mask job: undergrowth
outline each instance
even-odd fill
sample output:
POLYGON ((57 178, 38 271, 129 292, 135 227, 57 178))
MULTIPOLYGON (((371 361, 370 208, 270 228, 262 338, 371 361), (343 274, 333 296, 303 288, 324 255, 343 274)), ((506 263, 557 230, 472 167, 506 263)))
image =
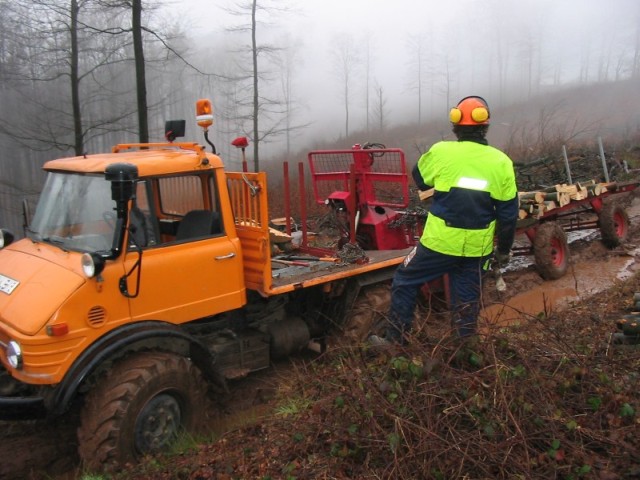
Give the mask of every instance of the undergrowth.
POLYGON ((640 371, 640 347, 612 345, 611 338, 617 317, 631 308, 633 292, 640 291, 640 280, 638 276, 587 301, 583 301, 560 313, 543 313, 523 320, 519 326, 490 330, 473 350, 462 356, 456 343, 445 344, 446 332, 434 317, 405 347, 376 350, 363 345, 334 348, 312 361, 297 363, 293 373, 280 389, 276 409, 261 422, 226 433, 220 440, 183 454, 163 458, 164 469, 155 465, 152 473, 142 464, 121 478, 256 479, 398 479, 421 478, 444 479, 531 479, 630 478, 640 476, 640 402, 638 398, 640 371))

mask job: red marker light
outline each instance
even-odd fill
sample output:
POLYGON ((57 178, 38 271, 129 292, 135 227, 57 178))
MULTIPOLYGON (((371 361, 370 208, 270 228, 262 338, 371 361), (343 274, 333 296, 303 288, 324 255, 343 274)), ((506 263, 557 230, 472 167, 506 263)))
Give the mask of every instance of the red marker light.
POLYGON ((54 336, 54 337, 66 335, 69 331, 68 325, 65 323, 61 323, 59 324, 49 325, 46 327, 46 331, 49 336, 54 336))
POLYGON ((248 141, 247 137, 238 137, 231 142, 231 145, 236 147, 239 148, 246 148, 248 145, 248 141))

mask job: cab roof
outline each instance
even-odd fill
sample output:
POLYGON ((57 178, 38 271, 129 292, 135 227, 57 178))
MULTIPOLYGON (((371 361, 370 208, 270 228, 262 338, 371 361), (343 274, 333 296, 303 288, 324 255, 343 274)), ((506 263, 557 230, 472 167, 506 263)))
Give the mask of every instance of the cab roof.
POLYGON ((112 153, 97 154, 52 160, 45 163, 43 169, 47 171, 62 171, 84 173, 104 173, 108 165, 116 163, 128 163, 137 166, 139 177, 159 176, 216 169, 223 166, 222 160, 216 155, 205 152, 204 147, 196 143, 173 143, 171 144, 123 144, 113 147, 112 153))

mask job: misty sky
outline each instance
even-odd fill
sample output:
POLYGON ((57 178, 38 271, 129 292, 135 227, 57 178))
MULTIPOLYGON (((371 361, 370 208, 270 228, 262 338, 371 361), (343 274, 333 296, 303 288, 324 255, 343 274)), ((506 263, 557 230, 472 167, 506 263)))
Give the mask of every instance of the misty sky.
MULTIPOLYGON (((496 102, 496 91, 487 91, 486 85, 500 74, 496 65, 499 57, 509 69, 502 74, 516 85, 515 93, 500 100, 516 101, 519 93, 529 88, 524 57, 528 49, 535 50, 538 84, 576 82, 581 74, 580 69, 588 62, 598 65, 598 58, 608 58, 609 79, 614 76, 615 63, 625 50, 635 48, 640 17, 640 2, 635 0, 460 0, 449 2, 429 0, 308 0, 271 2, 267 4, 288 4, 292 12, 275 14, 270 17, 271 27, 259 26, 259 40, 278 38, 286 33, 300 50, 300 67, 296 75, 297 89, 311 117, 323 119, 325 128, 340 131, 343 114, 340 85, 332 61, 331 52, 337 38, 348 34, 363 48, 369 38, 372 64, 370 80, 383 89, 389 117, 395 122, 402 122, 408 115, 414 116, 416 99, 410 87, 416 71, 411 65, 412 48, 409 39, 421 37, 430 45, 429 64, 432 68, 428 99, 423 100, 425 115, 443 114, 460 98, 470 94, 483 95, 496 102), (448 79, 445 89, 443 77, 448 79)), ((235 5, 246 0, 186 0, 178 3, 195 38, 205 37, 216 42, 229 42, 230 34, 225 29, 239 21, 223 11, 221 7, 235 5)), ((362 71, 353 92, 353 123, 362 125, 364 76, 362 71)), ((586 74, 594 81, 597 75, 595 66, 586 74)))

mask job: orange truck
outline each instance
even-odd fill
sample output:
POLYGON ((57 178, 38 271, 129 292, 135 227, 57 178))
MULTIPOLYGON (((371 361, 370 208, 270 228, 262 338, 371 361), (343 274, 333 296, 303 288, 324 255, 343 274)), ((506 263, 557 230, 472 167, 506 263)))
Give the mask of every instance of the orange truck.
MULTIPOLYGON (((196 143, 170 143, 118 145, 109 153, 51 160, 44 165, 47 176, 39 201, 24 238, 16 241, 8 230, 2 230, 0 248, 0 419, 11 420, 58 417, 79 412, 79 454, 90 468, 121 464, 166 447, 181 430, 194 430, 201 421, 201 408, 208 395, 225 389, 227 379, 268 367, 272 358, 299 352, 315 340, 321 340, 339 319, 353 311, 363 293, 388 282, 410 248, 365 251, 366 262, 294 262, 276 270, 272 267, 266 173, 226 172, 220 157, 196 143)), ((206 130, 210 124, 206 111, 197 121, 206 130)), ((375 204, 378 217, 385 208, 375 204)))

